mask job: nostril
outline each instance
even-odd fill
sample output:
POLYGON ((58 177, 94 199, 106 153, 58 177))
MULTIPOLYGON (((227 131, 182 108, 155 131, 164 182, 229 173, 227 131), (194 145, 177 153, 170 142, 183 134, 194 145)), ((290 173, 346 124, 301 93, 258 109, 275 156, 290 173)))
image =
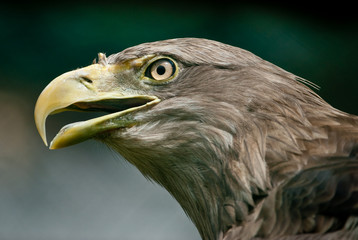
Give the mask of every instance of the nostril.
POLYGON ((90 90, 94 90, 94 86, 93 81, 89 78, 85 76, 81 76, 79 79, 82 84, 88 89, 90 90))
POLYGON ((92 80, 87 77, 83 77, 85 76, 81 77, 82 80, 88 83, 92 84, 94 82, 92 80))

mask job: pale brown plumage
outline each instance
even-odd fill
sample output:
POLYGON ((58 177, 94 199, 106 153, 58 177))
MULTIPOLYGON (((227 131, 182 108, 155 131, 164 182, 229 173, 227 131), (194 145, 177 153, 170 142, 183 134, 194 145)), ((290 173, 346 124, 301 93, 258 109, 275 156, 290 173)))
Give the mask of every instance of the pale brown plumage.
POLYGON ((136 112, 132 117, 137 124, 97 134, 95 138, 109 145, 140 170, 145 176, 154 180, 164 187, 174 196, 197 227, 204 240, 262 239, 358 239, 358 118, 333 108, 301 82, 308 82, 242 49, 204 39, 184 38, 141 44, 100 60, 101 65, 115 65, 148 55, 165 56, 175 60, 179 69, 178 75, 168 83, 149 87, 136 83, 129 76, 113 78, 113 84, 99 86, 105 93, 118 85, 157 96, 162 101, 151 108, 136 112))

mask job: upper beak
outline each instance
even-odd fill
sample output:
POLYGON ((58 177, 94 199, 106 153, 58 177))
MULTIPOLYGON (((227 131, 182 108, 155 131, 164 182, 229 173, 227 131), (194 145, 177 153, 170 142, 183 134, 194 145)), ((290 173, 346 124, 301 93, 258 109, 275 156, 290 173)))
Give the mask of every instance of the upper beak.
POLYGON ((118 89, 105 92, 99 90, 98 86, 108 83, 114 79, 114 74, 122 71, 125 66, 118 65, 94 64, 87 67, 68 72, 54 79, 43 91, 39 97, 35 107, 35 121, 38 131, 46 146, 47 146, 45 121, 50 114, 53 114, 68 110, 80 110, 85 111, 102 110, 112 113, 100 117, 81 122, 70 124, 61 129, 61 130, 53 140, 50 145, 50 149, 54 149, 69 146, 93 137, 100 132, 127 126, 129 125, 128 120, 121 119, 120 117, 128 113, 159 102, 160 101, 157 97, 153 96, 133 94, 125 94, 118 89))

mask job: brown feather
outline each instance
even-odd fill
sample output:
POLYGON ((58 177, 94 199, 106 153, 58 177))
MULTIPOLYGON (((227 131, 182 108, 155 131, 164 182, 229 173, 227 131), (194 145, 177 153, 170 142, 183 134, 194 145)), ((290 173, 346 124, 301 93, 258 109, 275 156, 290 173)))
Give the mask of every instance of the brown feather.
POLYGON ((242 49, 209 40, 187 38, 141 44, 108 57, 107 64, 113 64, 151 54, 169 56, 177 61, 180 68, 179 76, 170 83, 152 88, 149 93, 160 97, 163 101, 148 111, 138 113, 135 117, 139 125, 106 134, 99 138, 116 150, 148 177, 165 187, 178 201, 197 227, 203 239, 288 239, 358 239, 357 211, 358 195, 358 164, 357 153, 358 131, 358 118, 335 109, 304 84, 314 85, 242 49))

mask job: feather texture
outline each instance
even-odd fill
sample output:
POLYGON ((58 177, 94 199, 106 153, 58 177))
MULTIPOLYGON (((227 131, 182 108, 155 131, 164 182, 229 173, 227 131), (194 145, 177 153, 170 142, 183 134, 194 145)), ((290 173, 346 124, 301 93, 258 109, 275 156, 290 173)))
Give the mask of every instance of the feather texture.
POLYGON ((258 239, 302 240, 331 239, 358 239, 358 208, 358 161, 357 157, 358 127, 358 118, 335 109, 304 84, 316 86, 264 60, 245 50, 209 40, 186 38, 141 44, 108 57, 107 64, 114 64, 147 55, 166 55, 177 61, 180 71, 176 79, 167 84, 153 87, 149 92, 161 98, 162 102, 148 110, 137 113, 135 117, 139 124, 127 129, 109 132, 97 138, 114 148, 146 176, 164 187, 174 196, 197 227, 203 239, 233 240, 258 239))

